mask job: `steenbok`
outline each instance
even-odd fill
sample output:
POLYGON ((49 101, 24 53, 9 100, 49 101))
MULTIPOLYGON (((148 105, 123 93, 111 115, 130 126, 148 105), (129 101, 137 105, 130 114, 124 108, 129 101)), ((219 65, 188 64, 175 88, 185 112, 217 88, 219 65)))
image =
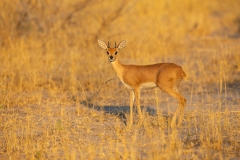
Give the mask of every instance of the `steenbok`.
POLYGON ((186 104, 186 100, 177 89, 181 81, 186 75, 181 66, 177 65, 173 63, 160 63, 148 65, 125 65, 120 62, 118 58, 118 52, 126 46, 126 40, 120 42, 117 47, 115 42, 115 48, 110 48, 110 44, 106 45, 106 43, 99 39, 98 41, 99 46, 107 52, 108 58, 116 72, 118 76, 122 82, 130 91, 130 117, 129 126, 131 127, 133 120, 133 108, 134 98, 136 98, 137 107, 140 120, 144 119, 143 118, 140 106, 140 90, 142 89, 159 88, 178 100, 179 104, 178 108, 173 117, 171 123, 171 128, 175 127, 176 123, 176 118, 180 113, 178 124, 180 126, 183 118, 184 110, 186 104))

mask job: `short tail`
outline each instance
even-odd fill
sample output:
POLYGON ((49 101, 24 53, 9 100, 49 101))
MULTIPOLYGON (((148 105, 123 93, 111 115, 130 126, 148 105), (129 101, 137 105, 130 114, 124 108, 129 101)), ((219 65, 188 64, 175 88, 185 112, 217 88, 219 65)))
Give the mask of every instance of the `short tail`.
POLYGON ((186 73, 182 70, 182 78, 185 78, 186 77, 186 73))

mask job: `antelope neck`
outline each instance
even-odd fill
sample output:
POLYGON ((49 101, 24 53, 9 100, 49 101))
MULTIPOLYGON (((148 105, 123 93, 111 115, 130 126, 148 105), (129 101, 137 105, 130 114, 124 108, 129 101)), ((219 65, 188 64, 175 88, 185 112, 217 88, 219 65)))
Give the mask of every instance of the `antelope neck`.
POLYGON ((122 80, 123 80, 122 74, 124 70, 124 68, 123 64, 120 63, 118 59, 114 60, 116 61, 111 62, 112 65, 117 74, 118 77, 122 80))

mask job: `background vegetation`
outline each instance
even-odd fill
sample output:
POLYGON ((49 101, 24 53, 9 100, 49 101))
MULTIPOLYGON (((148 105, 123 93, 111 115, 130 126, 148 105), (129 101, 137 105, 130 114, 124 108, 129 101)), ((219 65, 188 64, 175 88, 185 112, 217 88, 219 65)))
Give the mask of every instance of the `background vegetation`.
POLYGON ((125 0, 121 1, 101 0, 60 0, 56 1, 48 0, 0 0, 0 154, 0 159, 149 159, 228 159, 240 157, 240 83, 240 19, 239 0, 217 1, 219 0, 164 0, 160 1, 152 0, 125 0), (177 130, 171 130, 168 124, 177 105, 175 100, 158 90, 143 91, 141 102, 145 111, 145 120, 143 125, 137 124, 138 118, 135 112, 135 124, 131 130, 127 130, 120 116, 105 113, 107 107, 116 110, 128 107, 129 97, 127 90, 117 78, 104 84, 99 92, 95 94, 103 83, 112 78, 116 77, 115 73, 104 52, 97 44, 98 39, 109 41, 112 46, 124 39, 128 40, 127 46, 119 55, 122 63, 145 64, 161 62, 173 62, 183 66, 187 76, 180 89, 188 101, 184 119, 183 126, 177 130), (86 103, 94 95, 90 104, 86 103), (149 109, 152 114, 148 114, 149 109))

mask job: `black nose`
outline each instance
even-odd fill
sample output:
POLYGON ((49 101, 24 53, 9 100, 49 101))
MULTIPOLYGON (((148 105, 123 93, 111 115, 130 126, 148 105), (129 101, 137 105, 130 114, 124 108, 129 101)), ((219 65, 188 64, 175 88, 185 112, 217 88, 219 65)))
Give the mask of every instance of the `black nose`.
POLYGON ((113 59, 113 56, 110 56, 110 59, 113 59))

